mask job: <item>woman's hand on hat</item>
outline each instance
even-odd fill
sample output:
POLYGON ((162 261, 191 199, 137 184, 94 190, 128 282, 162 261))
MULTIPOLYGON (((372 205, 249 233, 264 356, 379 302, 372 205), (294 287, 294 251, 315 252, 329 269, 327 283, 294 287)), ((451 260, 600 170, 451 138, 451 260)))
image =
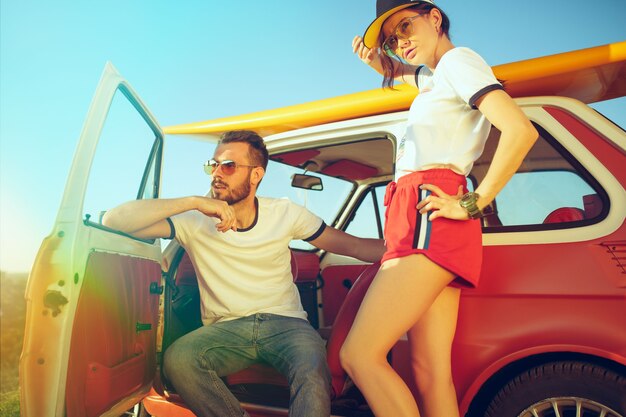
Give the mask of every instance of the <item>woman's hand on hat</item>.
POLYGON ((463 186, 459 186, 458 191, 456 195, 449 195, 444 192, 437 186, 430 184, 422 184, 419 189, 430 190, 432 194, 421 201, 416 205, 417 210, 421 213, 431 212, 428 218, 431 221, 439 217, 442 217, 457 220, 465 220, 469 219, 468 212, 462 208, 459 202, 464 193, 463 190, 463 186))
POLYGON ((357 35, 352 42, 353 52, 358 56, 361 61, 377 70, 381 66, 379 52, 378 48, 372 49, 368 48, 364 45, 362 37, 357 35))

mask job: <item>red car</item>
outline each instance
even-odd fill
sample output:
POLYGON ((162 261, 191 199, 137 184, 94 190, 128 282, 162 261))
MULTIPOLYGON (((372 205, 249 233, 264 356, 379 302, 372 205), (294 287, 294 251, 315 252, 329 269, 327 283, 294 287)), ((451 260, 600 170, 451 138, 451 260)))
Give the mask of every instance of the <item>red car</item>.
MULTIPOLYGON (((493 203, 496 214, 483 219, 484 262, 479 288, 463 291, 453 355, 453 372, 462 416, 472 417, 626 416, 626 132, 585 104, 626 95, 626 42, 493 67, 541 135, 514 177, 493 203)), ((54 230, 43 242, 27 290, 27 327, 20 367, 23 416, 116 416, 124 413, 162 417, 194 416, 158 372, 164 350, 176 339, 200 325, 196 275, 183 249, 174 241, 162 251, 160 241, 140 240, 100 225, 99 212, 132 198, 159 198, 164 157, 164 136, 156 121, 124 79, 108 65, 85 124, 54 230), (123 155, 106 148, 117 141, 126 147, 123 155)), ((375 90, 264 112, 167 128, 167 134, 190 134, 205 142, 191 141, 185 158, 200 166, 219 132, 236 128, 254 129, 266 137, 271 162, 259 195, 288 196, 320 215, 330 225, 364 237, 382 237, 384 186, 392 179, 396 138, 401 137, 408 107, 418 90, 400 85, 396 91, 375 90)), ((339 365, 338 352, 378 266, 319 251, 301 241, 292 243, 292 270, 311 324, 328 340, 328 359, 333 377, 333 416, 371 416, 366 403, 339 365)), ((284 378, 271 368, 255 366, 225 379, 251 416, 286 416, 289 395, 284 378)), ((482 180, 500 136, 494 127, 484 152, 467 179, 470 190, 482 180)), ((413 390, 407 342, 403 337, 392 349, 388 359, 413 390)), ((169 135, 166 143, 177 151, 182 138, 169 135)))

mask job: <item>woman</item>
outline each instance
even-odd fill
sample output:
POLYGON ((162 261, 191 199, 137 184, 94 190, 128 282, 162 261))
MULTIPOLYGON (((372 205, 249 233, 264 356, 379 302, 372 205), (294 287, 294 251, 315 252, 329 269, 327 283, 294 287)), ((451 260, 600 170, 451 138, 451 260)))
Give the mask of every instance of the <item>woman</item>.
POLYGON ((360 59, 384 76, 383 86, 393 87, 393 80, 416 85, 420 90, 410 109, 405 136, 398 143, 396 166, 396 180, 387 187, 385 236, 387 247, 380 269, 365 298, 341 352, 343 366, 365 396, 375 416, 409 416, 452 417, 459 415, 451 371, 451 348, 457 321, 460 291, 461 287, 474 287, 478 282, 482 253, 480 218, 484 210, 516 171, 538 135, 531 123, 502 87, 482 58, 468 48, 457 48, 450 42, 448 17, 429 0, 377 0, 377 16, 363 37, 354 37, 353 49, 360 59), (466 178, 474 162, 481 154, 492 124, 502 132, 497 151, 485 178, 473 193, 466 193, 466 178), (387 353, 404 333, 408 336, 413 372, 418 390, 417 403, 407 386, 387 361, 387 353))

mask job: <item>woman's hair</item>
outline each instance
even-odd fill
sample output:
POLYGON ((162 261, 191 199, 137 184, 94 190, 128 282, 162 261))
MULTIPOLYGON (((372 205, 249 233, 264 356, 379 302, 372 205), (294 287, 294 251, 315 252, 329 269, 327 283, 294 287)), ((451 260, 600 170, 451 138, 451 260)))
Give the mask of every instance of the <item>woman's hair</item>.
MULTIPOLYGON (((393 89, 395 74, 393 63, 393 59, 385 54, 382 50, 380 56, 383 69, 383 80, 382 87, 393 89)), ((449 38, 450 21, 447 15, 440 9, 431 4, 424 3, 410 7, 405 10, 412 10, 420 14, 428 14, 432 9, 437 8, 440 12, 442 16, 441 33, 449 38)), ((378 45, 381 47, 385 39, 385 36, 381 28, 378 45)))

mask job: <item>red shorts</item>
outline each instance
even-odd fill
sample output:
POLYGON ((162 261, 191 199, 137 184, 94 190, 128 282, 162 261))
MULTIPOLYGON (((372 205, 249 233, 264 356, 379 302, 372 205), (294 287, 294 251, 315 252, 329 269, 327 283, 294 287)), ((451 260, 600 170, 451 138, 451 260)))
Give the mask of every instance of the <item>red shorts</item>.
POLYGON ((418 188, 423 184, 434 184, 448 194, 456 195, 459 185, 463 185, 464 192, 467 192, 465 177, 448 169, 432 169, 412 173, 401 177, 397 183, 391 182, 387 187, 384 203, 387 207, 385 215, 385 237, 387 250, 381 261, 413 254, 423 254, 440 266, 454 273, 456 277, 450 285, 458 287, 475 287, 478 283, 482 261, 482 236, 480 220, 453 220, 439 217, 429 222, 428 217, 432 212, 420 214, 416 208, 417 204, 432 192, 418 188))

